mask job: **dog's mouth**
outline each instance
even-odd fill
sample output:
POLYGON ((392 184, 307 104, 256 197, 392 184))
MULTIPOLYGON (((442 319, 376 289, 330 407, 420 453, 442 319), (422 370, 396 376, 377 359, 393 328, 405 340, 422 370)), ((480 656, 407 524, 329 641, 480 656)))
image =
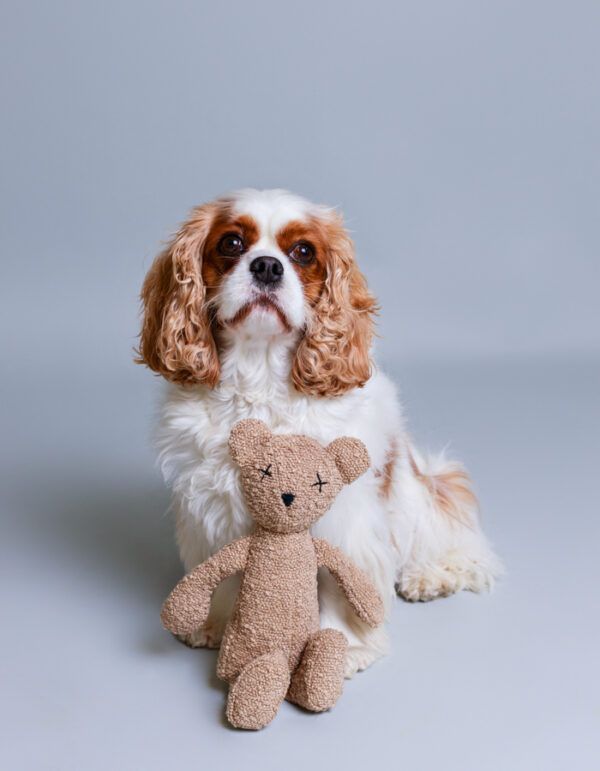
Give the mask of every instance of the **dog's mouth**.
POLYGON ((274 298, 266 294, 260 294, 244 304, 235 314, 232 318, 225 320, 227 326, 234 327, 242 323, 255 309, 262 309, 272 313, 277 317, 286 332, 292 332, 292 327, 286 315, 274 298))

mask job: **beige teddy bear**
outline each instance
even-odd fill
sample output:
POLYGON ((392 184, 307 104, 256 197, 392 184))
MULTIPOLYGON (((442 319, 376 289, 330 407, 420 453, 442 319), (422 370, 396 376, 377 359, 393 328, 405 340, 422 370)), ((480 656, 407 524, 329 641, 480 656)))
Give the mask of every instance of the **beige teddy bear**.
POLYGON ((284 698, 316 713, 332 708, 342 691, 347 640, 339 630, 319 628, 317 569, 324 566, 332 573, 357 615, 373 628, 383 621, 383 602, 366 575, 335 547, 310 535, 309 529, 328 509, 340 490, 367 470, 370 462, 366 448, 359 440, 345 437, 334 440, 326 448, 307 436, 274 435, 261 420, 243 420, 235 425, 229 439, 230 452, 241 469, 241 481, 249 512, 257 524, 251 535, 232 542, 196 568, 180 581, 164 604, 161 616, 164 626, 177 635, 187 635, 202 625, 208 615, 212 592, 222 580, 240 571, 243 575, 235 607, 223 637, 217 665, 217 675, 230 684, 226 715, 233 726, 249 729, 262 728, 272 720, 284 698))

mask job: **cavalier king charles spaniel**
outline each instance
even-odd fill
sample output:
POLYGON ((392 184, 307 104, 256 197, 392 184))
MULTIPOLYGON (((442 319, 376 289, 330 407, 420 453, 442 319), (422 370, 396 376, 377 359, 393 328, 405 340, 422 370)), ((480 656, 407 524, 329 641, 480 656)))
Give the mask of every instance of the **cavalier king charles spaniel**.
MULTIPOLYGON (((366 445, 373 463, 369 472, 340 493, 329 512, 314 527, 315 534, 339 546, 372 577, 389 610, 395 591, 407 600, 428 600, 465 589, 477 592, 491 587, 501 567, 481 529, 469 478, 460 463, 420 454, 408 437, 395 387, 371 360, 371 345, 377 304, 355 260, 353 245, 338 212, 281 190, 245 189, 196 208, 150 268, 142 288, 143 318, 138 359, 170 382, 156 435, 162 470, 172 489, 178 547, 187 572, 232 539, 245 535, 252 525, 240 490, 239 473, 229 455, 227 442, 232 424, 243 418, 261 418, 276 432, 306 433, 324 444, 342 435, 358 436, 366 445)), ((319 577, 322 624, 342 630, 349 639, 347 676, 363 669, 389 649, 385 627, 373 631, 347 610, 328 574, 319 577)), ((238 586, 235 578, 226 580, 215 594, 207 623, 186 641, 193 646, 218 647, 238 586)))

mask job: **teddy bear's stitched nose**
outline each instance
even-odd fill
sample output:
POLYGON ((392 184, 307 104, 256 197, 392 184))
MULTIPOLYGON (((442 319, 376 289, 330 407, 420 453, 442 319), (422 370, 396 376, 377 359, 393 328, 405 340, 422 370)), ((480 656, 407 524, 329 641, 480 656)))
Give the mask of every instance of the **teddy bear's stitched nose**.
POLYGON ((289 507, 292 503, 295 497, 294 494, 290 493, 282 493, 281 497, 286 507, 289 507))

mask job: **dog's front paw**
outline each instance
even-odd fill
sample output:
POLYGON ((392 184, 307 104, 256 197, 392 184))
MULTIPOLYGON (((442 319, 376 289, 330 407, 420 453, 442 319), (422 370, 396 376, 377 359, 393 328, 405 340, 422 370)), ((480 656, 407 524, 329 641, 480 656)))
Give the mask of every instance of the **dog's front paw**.
POLYGON ((346 656, 344 672, 344 677, 348 679, 352 678, 356 673, 369 667, 380 655, 371 649, 360 646, 356 647, 349 647, 346 656))
POLYGON ((399 595, 404 599, 411 602, 426 602, 441 597, 446 597, 458 590, 456 582, 451 575, 445 576, 437 571, 436 572, 412 575, 403 575, 396 588, 399 595))
POLYGON ((224 623, 209 620, 206 625, 188 635, 178 637, 187 646, 193 648, 202 648, 219 649, 224 631, 224 623))
POLYGON ((358 642, 355 643, 351 642, 347 650, 346 655, 344 673, 345 678, 350 679, 358 672, 367 668, 377 660, 389 652, 389 636, 384 626, 379 626, 377 629, 369 630, 362 643, 358 642))
POLYGON ((406 569, 402 573, 400 580, 396 587, 398 594, 406 600, 411 601, 426 601, 448 596, 460 590, 466 590, 474 592, 490 591, 502 570, 498 560, 478 561, 467 556, 456 554, 449 554, 438 562, 406 569))

